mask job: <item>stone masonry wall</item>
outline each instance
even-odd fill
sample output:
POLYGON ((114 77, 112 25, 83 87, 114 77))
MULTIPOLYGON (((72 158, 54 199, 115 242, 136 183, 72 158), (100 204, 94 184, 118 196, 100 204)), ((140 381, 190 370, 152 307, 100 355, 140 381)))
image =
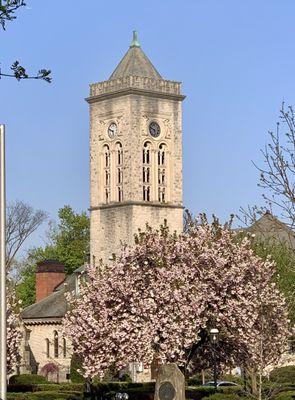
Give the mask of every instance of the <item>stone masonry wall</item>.
POLYGON ((109 258, 113 253, 118 255, 121 249, 121 241, 129 245, 134 244, 134 234, 137 233, 139 228, 144 230, 147 223, 154 228, 158 228, 166 220, 171 231, 182 232, 183 211, 182 208, 172 208, 158 206, 142 205, 122 205, 122 206, 100 209, 92 211, 91 218, 91 235, 92 239, 91 244, 92 248, 91 251, 95 256, 97 261, 102 258, 104 262, 108 262, 109 258))
POLYGON ((66 381, 66 375, 69 371, 72 351, 71 346, 68 340, 66 340, 66 357, 63 353, 63 338, 60 331, 61 325, 57 323, 56 324, 48 323, 38 323, 34 324, 26 324, 24 333, 25 341, 24 345, 25 347, 23 362, 21 368, 21 373, 36 373, 41 374, 42 367, 49 363, 55 363, 59 370, 57 377, 55 374, 48 377, 49 380, 63 382, 61 381, 66 381), (58 331, 59 345, 58 357, 54 357, 54 332, 58 331), (49 358, 47 355, 47 348, 46 339, 49 339, 49 358), (37 367, 37 372, 34 368, 35 364, 37 367))
MULTIPOLYGON (((109 98, 98 99, 90 103, 90 191, 91 225, 91 240, 90 251, 97 261, 102 258, 106 263, 112 253, 118 253, 122 242, 129 244, 133 243, 134 234, 148 223, 153 227, 158 227, 166 220, 172 231, 181 232, 183 227, 182 208, 182 111, 181 100, 173 98, 141 94, 115 95, 109 98), (152 158, 156 160, 159 145, 164 142, 168 149, 167 182, 167 204, 159 203, 156 190, 157 171, 154 167, 152 197, 151 202, 143 202, 142 193, 142 153, 144 141, 150 141, 152 148, 152 158), (109 205, 104 205, 104 192, 103 147, 106 143, 110 148, 111 158, 116 157, 115 143, 119 140, 123 146, 123 203, 116 203, 113 193, 116 188, 112 183, 112 197, 109 205), (154 139, 148 134, 148 126, 151 121, 157 121, 161 129, 161 137, 154 139), (112 122, 116 122, 118 129, 117 137, 113 140, 109 139, 107 133, 108 126, 112 122)), ((111 174, 115 173, 114 165, 111 166, 111 174)))

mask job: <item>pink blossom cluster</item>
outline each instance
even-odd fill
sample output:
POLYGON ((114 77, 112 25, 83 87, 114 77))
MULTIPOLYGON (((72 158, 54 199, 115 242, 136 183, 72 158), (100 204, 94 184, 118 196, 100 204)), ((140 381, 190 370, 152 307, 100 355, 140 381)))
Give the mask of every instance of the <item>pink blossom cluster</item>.
POLYGON ((17 303, 15 297, 13 293, 9 293, 7 300, 7 373, 11 374, 20 360, 20 345, 22 337, 20 325, 20 319, 18 314, 16 310, 17 308, 17 303))
POLYGON ((213 327, 218 328, 227 353, 223 355, 238 365, 246 364, 255 368, 276 362, 285 347, 289 333, 287 313, 284 300, 273 282, 274 265, 270 260, 264 261, 254 255, 247 238, 239 242, 234 233, 227 228, 218 227, 206 223, 185 234, 171 234, 165 226, 159 232, 150 228, 138 235, 134 246, 124 248, 119 258, 108 266, 98 265, 88 267, 87 278, 81 286, 79 297, 69 296, 70 310, 64 318, 64 331, 72 342, 74 350, 82 359, 85 376, 103 376, 111 366, 119 369, 132 361, 142 361, 148 366, 156 359, 162 363, 175 362, 181 366, 186 366, 191 349, 201 342, 201 336, 213 327))

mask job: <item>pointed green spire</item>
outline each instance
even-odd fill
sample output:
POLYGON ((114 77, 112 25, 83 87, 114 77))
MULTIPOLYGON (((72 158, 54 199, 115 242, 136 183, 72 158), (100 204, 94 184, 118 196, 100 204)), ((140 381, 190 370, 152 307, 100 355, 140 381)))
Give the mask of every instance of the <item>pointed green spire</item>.
POLYGON ((138 41, 138 38, 137 31, 133 31, 133 39, 130 46, 131 48, 134 47, 140 47, 140 45, 138 41))

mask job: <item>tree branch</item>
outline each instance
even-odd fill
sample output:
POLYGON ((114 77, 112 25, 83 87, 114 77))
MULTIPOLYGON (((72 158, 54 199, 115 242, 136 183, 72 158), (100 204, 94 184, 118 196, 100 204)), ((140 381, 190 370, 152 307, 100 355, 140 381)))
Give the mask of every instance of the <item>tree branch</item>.
POLYGON ((0 0, 0 23, 4 31, 5 27, 6 21, 10 21, 16 19, 16 16, 13 14, 21 7, 27 6, 24 0, 0 0))

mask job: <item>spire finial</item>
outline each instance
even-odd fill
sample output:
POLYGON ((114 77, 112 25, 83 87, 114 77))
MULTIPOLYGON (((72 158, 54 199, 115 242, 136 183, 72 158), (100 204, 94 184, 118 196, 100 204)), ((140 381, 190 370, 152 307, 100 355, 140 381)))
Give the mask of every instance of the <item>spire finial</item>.
POLYGON ((130 47, 140 47, 140 45, 138 41, 138 38, 137 31, 134 30, 133 33, 133 39, 131 43, 130 47))

